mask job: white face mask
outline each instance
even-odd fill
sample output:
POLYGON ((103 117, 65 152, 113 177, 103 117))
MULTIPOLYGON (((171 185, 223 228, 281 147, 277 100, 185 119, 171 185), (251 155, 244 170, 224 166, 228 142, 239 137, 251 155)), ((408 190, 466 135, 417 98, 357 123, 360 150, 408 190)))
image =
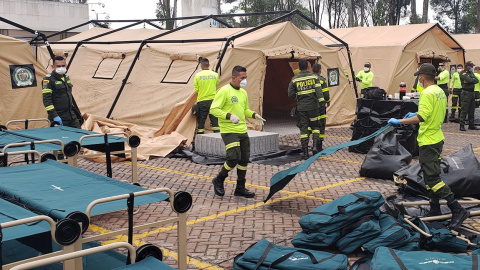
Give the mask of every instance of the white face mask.
POLYGON ((463 69, 459 69, 461 68, 457 69, 457 72, 461 73, 459 72, 463 71, 463 69))
POLYGON ((64 67, 58 67, 60 68, 56 68, 55 71, 57 73, 60 75, 64 75, 67 71, 68 70, 64 67))
POLYGON ((371 69, 367 67, 364 67, 364 71, 367 72, 371 69))
POLYGON ((245 87, 247 84, 247 79, 245 79, 240 82, 240 87, 245 87))
POLYGON ((421 83, 419 79, 418 82, 418 83, 421 88, 424 88, 424 86, 422 82, 421 83))

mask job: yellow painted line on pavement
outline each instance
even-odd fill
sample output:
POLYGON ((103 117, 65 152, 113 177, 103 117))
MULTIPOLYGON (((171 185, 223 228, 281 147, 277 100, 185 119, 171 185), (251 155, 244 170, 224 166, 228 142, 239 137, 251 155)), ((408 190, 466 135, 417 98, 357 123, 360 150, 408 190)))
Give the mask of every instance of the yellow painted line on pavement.
MULTIPOLYGON (((185 175, 206 179, 213 179, 213 177, 196 174, 190 173, 174 170, 164 168, 155 166, 141 164, 137 164, 137 166, 166 172, 185 175)), ((249 187, 260 189, 268 190, 271 188, 269 187, 252 184, 246 183, 246 186, 249 187)), ((327 202, 332 201, 326 199, 314 197, 314 196, 303 195, 302 197, 327 202)), ((298 194, 297 192, 293 192, 284 190, 281 190, 280 193, 291 194, 298 194)), ((236 181, 234 181, 226 179, 225 182, 232 184, 236 184, 236 181)), ((130 164, 131 164, 131 162, 126 161, 123 163, 130 164)))
POLYGON ((335 161, 345 162, 347 163, 362 164, 361 162, 354 161, 350 160, 340 159, 325 157, 320 157, 321 159, 325 159, 335 161))
POLYGON ((444 134, 449 134, 454 135, 465 136, 480 137, 480 135, 469 134, 461 133, 448 132, 444 132, 444 134))
MULTIPOLYGON (((223 270, 225 269, 220 267, 214 266, 209 264, 187 256, 187 264, 196 266, 198 269, 217 270, 223 270)), ((171 257, 178 261, 178 253, 161 247, 163 255, 167 257, 171 257)), ((117 242, 127 242, 128 240, 127 236, 122 235, 113 240, 103 241, 102 244, 105 245, 117 242)), ((90 224, 90 229, 95 232, 106 233, 111 232, 111 230, 106 229, 96 225, 90 224)), ((132 243, 136 246, 139 247, 147 243, 143 241, 133 239, 132 243)))
MULTIPOLYGON (((311 190, 305 191, 295 194, 291 194, 283 197, 272 199, 266 202, 260 202, 250 205, 226 211, 192 220, 187 221, 187 225, 193 225, 197 223, 204 222, 218 218, 241 212, 243 212, 260 207, 261 206, 272 204, 278 202, 297 197, 301 197, 310 193, 312 193, 339 186, 346 184, 351 183, 365 179, 365 177, 356 178, 343 181, 325 186, 319 187, 311 190)), ((152 234, 160 233, 172 230, 177 228, 176 224, 170 226, 164 227, 153 230, 139 234, 134 235, 132 239, 137 239, 144 238, 152 234)))

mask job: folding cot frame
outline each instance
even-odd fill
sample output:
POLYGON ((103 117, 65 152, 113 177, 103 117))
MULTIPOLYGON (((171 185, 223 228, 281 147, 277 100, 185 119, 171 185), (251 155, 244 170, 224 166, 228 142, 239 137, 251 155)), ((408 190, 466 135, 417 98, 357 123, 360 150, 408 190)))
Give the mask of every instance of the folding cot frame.
MULTIPOLYGON (((106 157, 107 169, 107 176, 112 177, 111 159, 110 155, 130 153, 131 157, 132 179, 132 184, 138 184, 137 148, 140 143, 139 137, 135 135, 130 136, 124 132, 117 132, 113 133, 101 133, 82 136, 78 141, 79 144, 72 142, 65 144, 59 139, 35 141, 30 142, 14 143, 4 146, 1 152, 6 154, 9 147, 10 148, 40 144, 52 143, 53 144, 59 144, 60 148, 65 154, 67 157, 67 163, 72 166, 78 167, 78 158, 88 158, 104 156, 106 157), (105 142, 108 142, 107 136, 114 136, 117 135, 121 135, 126 137, 128 145, 132 148, 129 150, 110 151, 107 146, 105 153, 93 154, 85 154, 79 155, 80 148, 84 139, 98 137, 105 137, 105 142), (70 151, 64 151, 65 147, 74 148, 79 148, 74 150, 74 153, 67 153, 70 151)), ((23 122, 25 125, 25 130, 28 129, 28 122, 47 122, 50 127, 50 120, 41 118, 39 119, 34 119, 12 120, 6 123, 4 127, 7 131, 9 126, 15 123, 19 123, 23 122)))
POLYGON ((120 248, 127 248, 129 260, 134 266, 136 262, 136 253, 134 248, 131 244, 124 242, 118 242, 106 245, 73 252, 53 257, 43 259, 15 266, 11 270, 23 270, 30 269, 64 261, 66 261, 98 253, 120 248))
MULTIPOLYGON (((187 270, 187 253, 186 249, 187 223, 186 212, 190 209, 191 201, 190 193, 182 192, 175 194, 172 190, 165 188, 157 188, 150 190, 145 190, 128 194, 124 194, 102 198, 90 202, 84 212, 90 222, 91 212, 94 206, 104 203, 109 202, 127 199, 128 211, 129 227, 97 235, 90 236, 83 238, 81 237, 71 245, 65 246, 59 251, 43 255, 2 266, 2 270, 7 270, 20 264, 32 262, 38 260, 82 250, 82 244, 110 237, 127 234, 130 244, 133 239, 133 231, 156 227, 160 227, 168 224, 175 223, 177 227, 178 261, 178 266, 180 270, 187 270), (133 203, 128 202, 136 197, 155 193, 168 193, 169 197, 168 199, 173 211, 176 213, 176 217, 170 218, 141 225, 133 226, 133 203), (181 204, 184 203, 187 198, 188 208, 181 204)), ((63 266, 65 270, 81 270, 83 267, 81 258, 76 258, 65 262, 63 266)), ((30 150, 15 152, 9 154, 34 154, 40 157, 40 153, 30 150)), ((0 153, 0 157, 5 154, 0 153)))

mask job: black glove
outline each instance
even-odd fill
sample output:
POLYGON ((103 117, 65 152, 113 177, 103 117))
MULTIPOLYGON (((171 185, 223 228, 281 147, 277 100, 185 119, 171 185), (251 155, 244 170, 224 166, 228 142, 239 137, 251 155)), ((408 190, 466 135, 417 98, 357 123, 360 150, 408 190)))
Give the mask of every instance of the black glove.
POLYGON ((355 78, 356 81, 361 82, 362 80, 360 78, 356 77, 355 78))

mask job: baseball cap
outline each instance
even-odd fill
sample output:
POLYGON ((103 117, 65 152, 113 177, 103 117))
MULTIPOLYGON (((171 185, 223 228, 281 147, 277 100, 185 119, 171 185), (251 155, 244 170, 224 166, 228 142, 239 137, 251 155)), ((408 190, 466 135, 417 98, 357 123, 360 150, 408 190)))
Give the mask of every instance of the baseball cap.
POLYGON ((414 75, 415 76, 422 74, 436 76, 436 68, 432 64, 426 63, 424 63, 414 75))
POLYGON ((363 65, 366 67, 370 67, 371 66, 370 62, 367 62, 363 65))
POLYGON ((466 66, 472 66, 472 67, 476 65, 472 63, 474 62, 468 61, 467 61, 465 65, 466 66))

